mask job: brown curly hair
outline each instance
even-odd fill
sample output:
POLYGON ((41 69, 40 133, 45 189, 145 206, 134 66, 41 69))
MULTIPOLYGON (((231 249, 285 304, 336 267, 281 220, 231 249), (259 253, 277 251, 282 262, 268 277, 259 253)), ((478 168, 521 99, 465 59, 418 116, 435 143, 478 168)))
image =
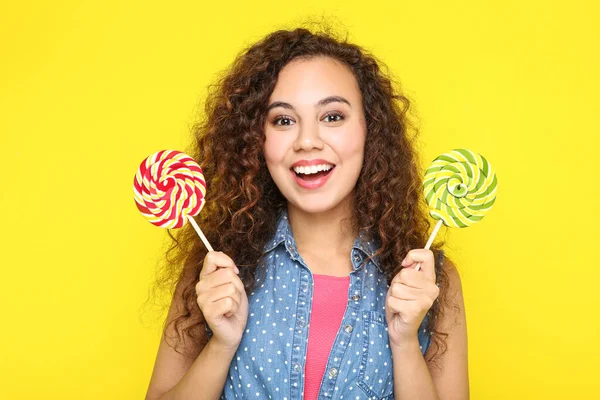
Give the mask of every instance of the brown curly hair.
MULTIPOLYGON (((415 148, 415 141, 418 131, 408 117, 410 102, 399 90, 395 91, 390 78, 379 68, 383 64, 362 48, 341 38, 327 29, 316 32, 301 27, 293 30, 277 30, 244 50, 220 78, 209 89, 205 104, 205 115, 192 129, 195 140, 188 153, 199 161, 207 182, 207 204, 196 219, 215 249, 224 252, 234 260, 240 271, 239 275, 249 294, 254 284, 256 266, 261 260, 264 245, 275 232, 277 214, 288 204, 268 173, 262 151, 268 102, 283 67, 294 59, 323 56, 332 58, 348 66, 353 73, 361 90, 367 126, 364 164, 355 188, 356 197, 354 214, 356 226, 378 242, 377 255, 389 281, 401 270, 399 263, 411 249, 424 247, 430 224, 422 204, 422 176, 415 148)), ((164 339, 179 353, 195 358, 208 340, 203 316, 198 306, 195 289, 207 250, 188 223, 174 235, 169 231, 172 243, 167 252, 167 263, 157 279, 156 287, 169 287, 173 303, 171 316, 164 321, 164 339), (181 344, 188 350, 183 352, 179 350, 181 344), (184 345, 188 339, 192 345, 184 345)), ((446 351, 445 341, 447 334, 439 331, 436 322, 440 319, 447 301, 448 274, 444 269, 438 272, 440 295, 432 307, 429 325, 436 351, 432 359, 446 351)), ((433 249, 437 257, 440 247, 438 243, 433 249)))

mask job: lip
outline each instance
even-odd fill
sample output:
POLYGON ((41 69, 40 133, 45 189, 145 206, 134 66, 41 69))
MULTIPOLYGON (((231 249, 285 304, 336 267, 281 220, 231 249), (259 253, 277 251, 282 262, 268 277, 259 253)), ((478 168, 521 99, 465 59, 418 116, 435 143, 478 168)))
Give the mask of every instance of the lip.
POLYGON ((294 163, 291 167, 292 169, 298 166, 315 166, 323 164, 327 164, 332 165, 335 167, 335 164, 323 159, 313 159, 311 160, 300 160, 294 163))
MULTIPOLYGON (((298 185, 303 188, 308 189, 315 189, 320 187, 324 185, 333 173, 336 168, 335 165, 329 172, 328 174, 316 180, 310 181, 301 180, 291 168, 290 172, 298 185)), ((298 164, 298 166, 302 166, 302 164, 298 164)), ((322 160, 316 160, 319 161, 324 161, 322 160)))

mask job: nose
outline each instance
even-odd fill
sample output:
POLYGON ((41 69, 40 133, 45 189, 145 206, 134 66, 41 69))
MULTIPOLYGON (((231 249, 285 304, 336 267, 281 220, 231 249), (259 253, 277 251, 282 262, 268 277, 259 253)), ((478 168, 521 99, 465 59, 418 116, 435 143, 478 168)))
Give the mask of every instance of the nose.
POLYGON ((301 151, 299 150, 309 151, 315 149, 323 150, 323 142, 320 136, 319 130, 318 126, 301 126, 298 131, 298 135, 295 141, 293 146, 295 151, 301 151))

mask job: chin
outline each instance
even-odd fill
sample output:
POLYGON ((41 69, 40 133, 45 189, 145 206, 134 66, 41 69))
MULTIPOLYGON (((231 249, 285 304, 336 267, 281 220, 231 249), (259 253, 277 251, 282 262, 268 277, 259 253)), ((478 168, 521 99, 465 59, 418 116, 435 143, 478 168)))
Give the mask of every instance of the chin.
POLYGON ((335 208, 335 205, 327 204, 322 204, 308 205, 310 206, 304 205, 300 206, 296 204, 293 204, 293 207, 303 212, 303 213, 312 214, 318 214, 325 213, 335 208))
POLYGON ((298 199, 294 201, 288 201, 289 206, 291 206, 305 213, 312 214, 317 214, 330 212, 343 206, 349 200, 346 198, 341 199, 337 198, 333 199, 329 196, 324 195, 319 198, 312 199, 313 201, 305 199, 298 199))

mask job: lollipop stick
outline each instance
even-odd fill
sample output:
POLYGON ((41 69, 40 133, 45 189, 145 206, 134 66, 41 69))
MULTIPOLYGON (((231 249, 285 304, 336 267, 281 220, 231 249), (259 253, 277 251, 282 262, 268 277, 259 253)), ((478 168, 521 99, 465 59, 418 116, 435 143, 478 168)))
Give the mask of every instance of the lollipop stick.
MULTIPOLYGON (((440 228, 443 223, 444 222, 440 219, 435 226, 426 244, 425 249, 426 250, 428 250, 432 244, 440 228)), ((420 270, 421 264, 422 263, 418 263, 416 269, 418 271, 420 270)))
MULTIPOLYGON (((187 216, 190 222, 203 242, 206 248, 210 251, 214 251, 212 247, 205 236, 200 228, 192 216, 188 215, 187 216)), ((229 317, 233 314, 232 313, 228 313, 224 316, 229 317)))
POLYGON ((212 247, 205 236, 200 228, 192 216, 188 215, 187 216, 190 222, 203 242, 206 248, 210 251, 214 251, 212 247))

